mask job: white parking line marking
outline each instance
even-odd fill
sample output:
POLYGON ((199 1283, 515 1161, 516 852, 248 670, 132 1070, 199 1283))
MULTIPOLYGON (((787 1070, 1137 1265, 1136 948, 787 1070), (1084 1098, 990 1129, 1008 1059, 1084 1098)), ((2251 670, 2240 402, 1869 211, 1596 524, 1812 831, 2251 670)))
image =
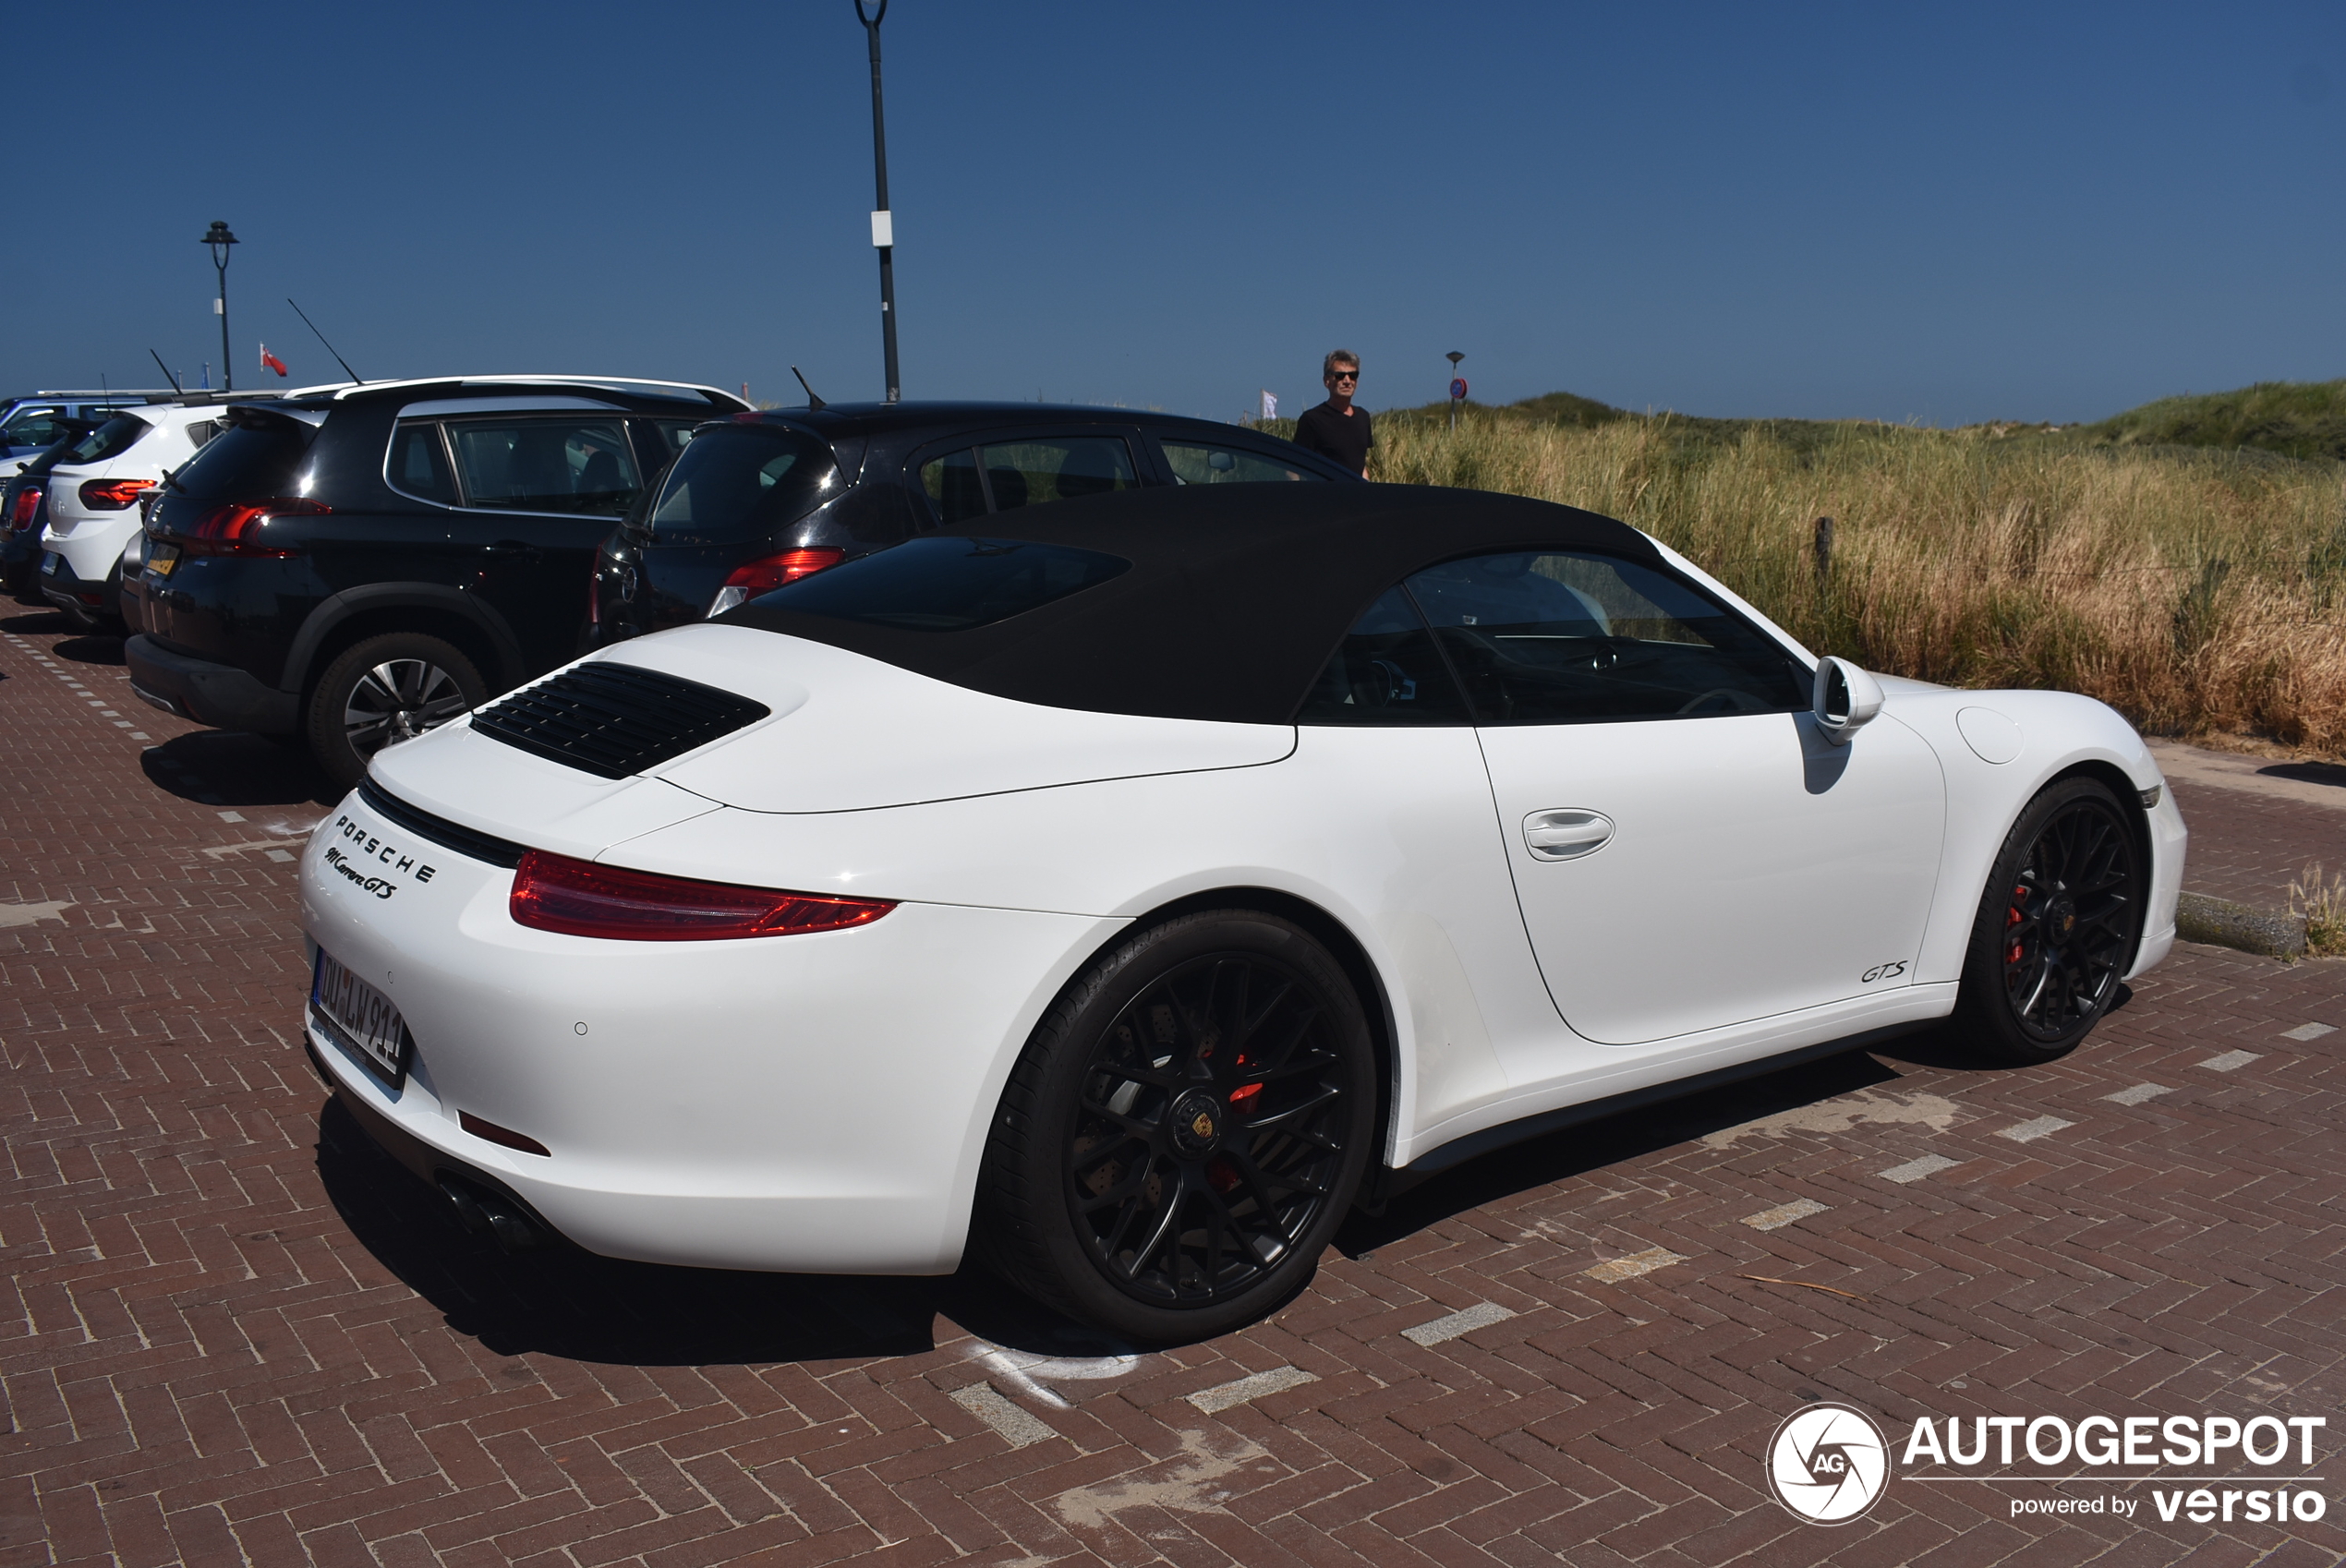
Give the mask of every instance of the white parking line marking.
POLYGON ((1770 1231, 1780 1228, 1802 1218, 1827 1211, 1829 1207, 1813 1200, 1802 1199, 1769 1209, 1743 1218, 1740 1223, 1756 1230, 1770 1231))
POLYGON ((280 849, 272 849, 265 851, 265 858, 270 861, 279 862, 290 862, 297 859, 295 855, 280 849))
POLYGON ((2281 1038, 2301 1042, 2308 1042, 2336 1031, 2335 1026, 2316 1022, 2308 1022, 2288 1031, 2282 1031, 2281 1038))
POLYGON ((1214 1414, 1269 1394, 1317 1381, 1317 1375, 1291 1366, 1284 1366, 1197 1392, 1188 1396, 1188 1401, 1203 1413, 1214 1414))
POLYGON ((225 823, 236 823, 245 821, 243 814, 234 811, 222 811, 217 813, 219 819, 225 823))
POLYGON ((2065 1128, 2074 1126, 2074 1122, 2048 1115, 2001 1130, 1999 1136, 2019 1142, 2032 1141, 2065 1128))
POLYGON ((1486 1301, 1403 1331, 1403 1336, 1422 1346, 1431 1346, 1506 1320, 1516 1315, 1513 1310, 1486 1301))
POLYGON ((2151 1099, 2172 1092, 2171 1088, 2151 1082, 2143 1082, 2102 1097, 2106 1101, 2130 1106, 2142 1104, 2151 1099))
POLYGON ((1900 1184, 1911 1183, 1956 1165, 1963 1162, 1938 1155, 1927 1155, 1878 1173, 1880 1177, 1900 1184))
POLYGON ((949 1397, 986 1424, 1016 1449, 1052 1438, 1058 1435, 1047 1424, 1013 1403, 986 1384, 978 1383, 951 1393, 949 1397))
POLYGON ((2219 1072, 2231 1072, 2260 1059, 2262 1055, 2243 1050, 2236 1050, 2203 1061, 2196 1064, 2201 1068, 2219 1072))
POLYGON ((1678 1261, 1687 1260, 1685 1256, 1656 1247, 1597 1265, 1583 1271, 1583 1276, 1601 1283, 1616 1283, 1648 1273, 1678 1261))

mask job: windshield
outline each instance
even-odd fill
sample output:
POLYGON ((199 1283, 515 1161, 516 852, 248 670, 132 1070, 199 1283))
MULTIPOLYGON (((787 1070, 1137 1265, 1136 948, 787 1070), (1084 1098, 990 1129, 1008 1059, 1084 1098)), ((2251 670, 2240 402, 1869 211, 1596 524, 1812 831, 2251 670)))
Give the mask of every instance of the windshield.
POLYGON ((1131 563, 1121 557, 1064 546, 1001 539, 933 537, 916 539, 791 583, 751 601, 755 606, 914 631, 952 632, 990 625, 1108 581, 1127 572, 1131 563))
POLYGON ((57 466, 84 465, 106 462, 127 452, 153 428, 142 419, 125 414, 111 418, 76 441, 58 460, 57 466))
POLYGON ((768 533, 804 515, 840 492, 839 476, 828 445, 813 436, 785 427, 759 424, 727 424, 703 429, 690 440, 671 467, 651 510, 650 525, 659 543, 715 545, 768 533))
POLYGON ((312 428, 297 420, 240 409, 231 416, 234 420, 175 472, 173 488, 196 500, 243 501, 281 495, 292 487, 294 472, 316 434, 312 428))

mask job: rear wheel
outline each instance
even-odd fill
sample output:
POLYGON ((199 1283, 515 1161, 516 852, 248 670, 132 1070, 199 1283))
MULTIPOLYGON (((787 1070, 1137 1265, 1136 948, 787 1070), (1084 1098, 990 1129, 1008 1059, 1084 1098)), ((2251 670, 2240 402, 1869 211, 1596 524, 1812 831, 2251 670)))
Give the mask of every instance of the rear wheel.
POLYGON ((458 648, 438 638, 414 633, 393 633, 362 639, 331 662, 313 693, 305 727, 312 754, 336 785, 347 789, 363 778, 371 756, 384 746, 411 738, 466 712, 486 698, 485 685, 474 665, 458 648))
POLYGON ((978 1256, 1010 1283, 1056 1309, 1120 1334, 1148 1340, 1194 1339, 1225 1332, 1276 1308, 1304 1283, 1351 1201, 1373 1150, 1376 1080, 1366 1017, 1341 967, 1302 929, 1267 913, 1226 910, 1180 917, 1126 939, 1070 983, 1038 1027, 1012 1073, 988 1140, 973 1240, 978 1256))
POLYGON ((2050 786, 2030 802, 2008 836, 1980 899, 1953 1019, 1968 1043, 2003 1060, 2040 1063, 2062 1055, 2081 1042, 2114 1002, 2141 929, 2146 880, 2131 824, 2114 794, 2091 778, 2074 778, 2050 786))

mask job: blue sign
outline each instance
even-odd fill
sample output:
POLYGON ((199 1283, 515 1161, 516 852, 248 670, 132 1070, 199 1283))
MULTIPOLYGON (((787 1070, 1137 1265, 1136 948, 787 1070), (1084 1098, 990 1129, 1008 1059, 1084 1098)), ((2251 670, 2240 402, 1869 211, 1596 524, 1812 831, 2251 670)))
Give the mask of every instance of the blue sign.
POLYGON ((1469 389, 1467 380, 1456 377, 1450 384, 1449 394, 1453 401, 1464 400, 1467 396, 1469 389))

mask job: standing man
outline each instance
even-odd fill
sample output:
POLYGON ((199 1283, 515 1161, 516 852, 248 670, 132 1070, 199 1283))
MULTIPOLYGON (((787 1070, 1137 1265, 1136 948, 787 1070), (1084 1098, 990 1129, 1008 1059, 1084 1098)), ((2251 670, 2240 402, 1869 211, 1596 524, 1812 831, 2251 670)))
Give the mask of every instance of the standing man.
POLYGON ((1373 441, 1370 415, 1352 405, 1360 377, 1359 358, 1348 351, 1336 350, 1324 360, 1324 383, 1330 392, 1326 401, 1300 415, 1294 440, 1305 449, 1324 455, 1366 477, 1368 456, 1373 441))

